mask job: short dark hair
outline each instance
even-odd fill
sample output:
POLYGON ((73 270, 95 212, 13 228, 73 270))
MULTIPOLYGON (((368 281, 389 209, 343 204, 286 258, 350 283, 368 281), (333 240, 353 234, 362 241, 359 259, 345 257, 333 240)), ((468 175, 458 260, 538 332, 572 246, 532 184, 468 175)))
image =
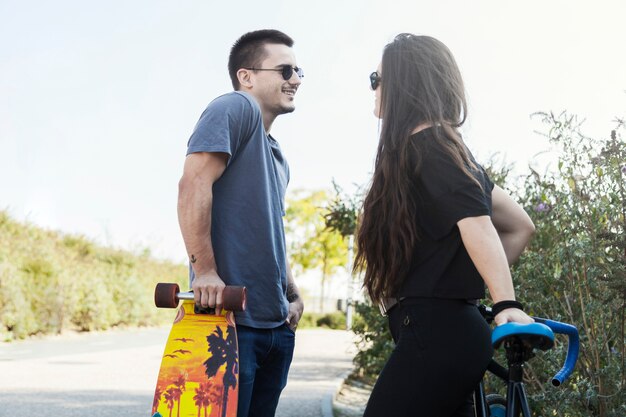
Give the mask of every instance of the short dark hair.
POLYGON ((294 43, 293 39, 281 31, 270 29, 265 29, 249 32, 243 35, 235 42, 231 49, 228 64, 228 70, 234 90, 238 90, 240 86, 237 76, 237 71, 242 68, 251 68, 259 65, 266 55, 264 47, 267 44, 283 44, 291 48, 294 43))

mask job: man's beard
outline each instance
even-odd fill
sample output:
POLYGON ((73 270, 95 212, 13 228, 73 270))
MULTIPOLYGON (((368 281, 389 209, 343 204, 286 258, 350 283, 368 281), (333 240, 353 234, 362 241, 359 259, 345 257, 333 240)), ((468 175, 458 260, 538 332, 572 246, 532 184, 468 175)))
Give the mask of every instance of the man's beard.
POLYGON ((280 105, 278 106, 277 106, 275 114, 276 114, 276 116, 284 114, 287 114, 295 111, 295 105, 290 107, 280 105))

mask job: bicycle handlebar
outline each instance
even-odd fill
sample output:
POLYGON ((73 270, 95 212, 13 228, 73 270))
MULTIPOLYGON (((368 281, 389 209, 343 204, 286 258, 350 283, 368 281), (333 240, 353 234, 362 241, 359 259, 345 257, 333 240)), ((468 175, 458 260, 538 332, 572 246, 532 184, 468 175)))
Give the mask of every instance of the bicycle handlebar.
POLYGON ((579 353, 579 334, 577 328, 573 325, 542 318, 533 317, 536 322, 544 324, 550 328, 555 333, 564 334, 568 336, 568 350, 564 364, 560 371, 552 378, 552 384, 556 387, 560 386, 571 374, 573 372, 579 353))
MULTIPOLYGON (((573 325, 552 320, 536 317, 532 317, 536 322, 544 324, 550 328, 555 333, 568 335, 568 350, 564 364, 560 371, 552 378, 551 382, 556 387, 560 386, 571 374, 573 371, 578 358, 579 350, 579 334, 577 328, 573 325)), ((483 305, 479 305, 479 310, 488 323, 492 322, 494 318, 490 307, 483 305)))

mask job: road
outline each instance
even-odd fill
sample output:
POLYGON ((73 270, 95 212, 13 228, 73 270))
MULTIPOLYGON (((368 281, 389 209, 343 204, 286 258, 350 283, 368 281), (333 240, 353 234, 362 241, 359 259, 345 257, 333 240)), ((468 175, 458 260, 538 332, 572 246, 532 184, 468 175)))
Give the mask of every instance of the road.
MULTIPOLYGON (((148 329, 118 330, 100 333, 76 334, 42 339, 0 344, 0 417, 125 417, 150 416, 154 387, 168 328, 150 328, 148 329)), ((328 417, 329 395, 336 387, 342 376, 352 368, 351 360, 355 352, 352 342, 352 336, 349 332, 315 329, 298 330, 296 349, 287 387, 283 394, 276 417, 328 417)))
POLYGON ((304 330, 298 330, 293 363, 290 372, 287 387, 283 393, 275 417, 332 417, 331 398, 346 375, 352 368, 352 359, 357 352, 353 342, 353 334, 345 331, 321 330, 304 330))

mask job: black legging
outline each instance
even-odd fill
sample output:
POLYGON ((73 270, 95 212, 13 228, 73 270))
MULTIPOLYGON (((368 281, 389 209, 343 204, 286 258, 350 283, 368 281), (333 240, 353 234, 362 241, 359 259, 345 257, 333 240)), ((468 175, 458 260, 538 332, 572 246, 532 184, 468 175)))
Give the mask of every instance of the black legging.
POLYGON ((389 317, 389 323, 396 346, 378 379, 369 400, 363 417, 474 417, 472 394, 482 377, 493 354, 490 342, 490 329, 476 307, 464 300, 422 298, 418 299, 413 298, 391 310, 389 317))

